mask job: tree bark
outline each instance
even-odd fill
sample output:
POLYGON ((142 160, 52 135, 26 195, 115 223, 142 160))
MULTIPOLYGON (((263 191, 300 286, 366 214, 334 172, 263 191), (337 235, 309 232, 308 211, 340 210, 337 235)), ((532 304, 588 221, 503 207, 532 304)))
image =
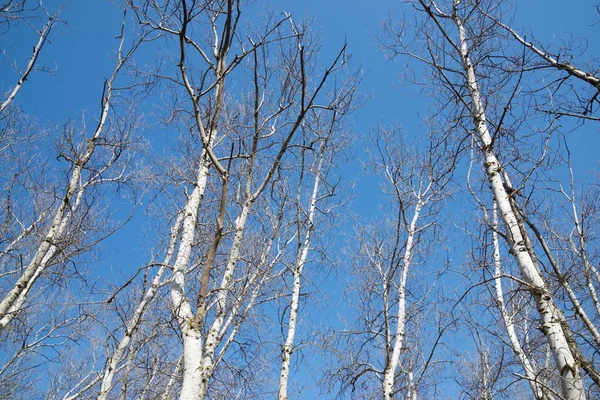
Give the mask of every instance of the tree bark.
POLYGON ((162 277, 167 269, 174 251, 179 233, 181 223, 184 215, 181 212, 171 230, 170 244, 165 256, 163 263, 157 272, 143 298, 138 305, 134 313, 125 325, 125 331, 123 336, 119 342, 112 355, 107 361, 107 365, 103 373, 100 391, 96 400, 106 400, 112 388, 112 383, 119 364, 122 360, 124 354, 131 341, 135 331, 139 326, 142 317, 148 305, 154 298, 162 281, 162 277))
MULTIPOLYGON (((320 182, 320 176, 323 164, 323 153, 324 149, 322 147, 319 157, 318 166, 315 172, 313 189, 310 201, 306 231, 302 243, 299 247, 293 274, 293 285, 288 322, 288 327, 285 342, 282 347, 282 359, 280 373, 278 400, 288 400, 288 386, 289 376, 297 323, 301 290, 301 282, 302 274, 307 258, 310 247, 311 237, 314 227, 315 213, 317 205, 320 182)), ((300 196, 298 196, 298 207, 300 207, 300 196)))
POLYGON ((501 277, 502 273, 502 263, 500 253, 500 247, 498 235, 498 219, 496 202, 494 203, 493 210, 492 240, 493 242, 493 257, 495 274, 494 280, 496 295, 496 299, 513 351, 521 364, 533 393, 537 400, 549 400, 554 398, 545 391, 536 378, 537 374, 529 359, 521 347, 512 318, 509 314, 504 300, 501 277))
POLYGON ((188 199, 183 211, 184 213, 180 242, 176 259, 173 268, 173 282, 171 288, 171 301, 183 338, 183 351, 184 355, 183 368, 183 380, 180 399, 184 400, 201 399, 199 382, 201 378, 202 340, 201 332, 192 323, 194 316, 191 306, 184 292, 186 269, 188 265, 194 241, 199 208, 207 181, 210 163, 204 151, 203 152, 200 165, 198 169, 195 187, 188 199))
POLYGON ((484 106, 481 97, 474 68, 470 58, 465 26, 457 11, 460 0, 454 0, 453 18, 459 32, 459 50, 461 59, 466 75, 466 83, 471 99, 471 115, 473 119, 475 130, 482 144, 482 150, 485 160, 484 164, 490 187, 507 230, 511 254, 515 259, 534 299, 541 319, 540 329, 545 336, 555 361, 556 368, 561 380, 562 396, 567 400, 582 400, 586 398, 582 380, 579 373, 579 368, 569 347, 565 333, 560 324, 560 312, 554 302, 551 294, 533 258, 533 249, 528 247, 523 232, 525 228, 522 222, 518 218, 510 202, 510 196, 505 187, 502 180, 502 167, 495 153, 486 118, 484 106))
POLYGON ((397 370, 401 351, 404 344, 406 318, 406 290, 408 274, 411 265, 413 249, 415 237, 418 231, 417 225, 420 215, 421 210, 424 205, 422 198, 419 198, 415 207, 414 213, 408 230, 408 234, 405 245, 405 249, 402 260, 402 272, 400 281, 398 287, 398 300, 397 321, 396 330, 394 334, 394 342, 391 355, 384 371, 384 375, 382 385, 384 400, 392 400, 393 396, 396 370, 397 370))

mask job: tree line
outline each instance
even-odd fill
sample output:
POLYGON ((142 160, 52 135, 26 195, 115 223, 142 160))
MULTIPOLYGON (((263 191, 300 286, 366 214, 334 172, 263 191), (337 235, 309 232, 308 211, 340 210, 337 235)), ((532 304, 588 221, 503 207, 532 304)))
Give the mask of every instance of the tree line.
POLYGON ((333 53, 322 53, 320 39, 308 20, 238 0, 127 0, 115 6, 123 12, 110 73, 103 82, 94 116, 49 123, 39 121, 19 100, 21 90, 46 69, 40 58, 63 25, 63 5, 51 10, 43 1, 4 0, 0 2, 0 29, 5 42, 32 49, 28 59, 5 59, 0 106, 1 211, 0 216, 0 396, 4 398, 189 399, 301 398, 310 369, 324 398, 388 399, 417 398, 580 400, 600 397, 600 314, 598 258, 598 176, 583 176, 571 136, 597 128, 600 84, 596 59, 572 43, 557 49, 512 26, 514 10, 509 2, 466 0, 413 0, 402 8, 406 14, 388 16, 378 37, 384 55, 404 63, 406 84, 414 85, 428 102, 420 133, 374 123, 369 137, 357 138, 351 121, 364 102, 362 72, 350 59, 351 45, 343 44, 333 53), (344 165, 358 146, 365 173, 380 184, 383 205, 373 220, 348 221, 352 211, 344 165), (130 243, 108 250, 104 242, 125 227, 135 232, 131 242, 144 243, 142 264, 107 270, 106 265, 132 251, 130 243), (346 283, 346 314, 322 316, 313 301, 333 289, 325 282, 329 273, 346 283), (311 331, 311 320, 340 318, 343 327, 311 331), (146 136, 151 129, 170 133, 170 144, 146 136), (33 43, 23 43, 15 36, 24 29, 36 35, 33 43), (143 212, 144 226, 130 221, 143 212))

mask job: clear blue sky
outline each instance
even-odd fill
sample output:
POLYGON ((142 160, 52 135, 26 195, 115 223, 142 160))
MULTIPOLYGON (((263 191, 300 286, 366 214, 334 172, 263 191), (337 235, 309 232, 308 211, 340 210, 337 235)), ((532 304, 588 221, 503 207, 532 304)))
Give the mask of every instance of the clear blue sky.
MULTIPOLYGON (((323 57, 328 57, 347 40, 354 67, 362 67, 365 74, 360 91, 370 99, 354 118, 357 141, 355 151, 358 157, 347 167, 347 179, 356 181, 352 211, 364 218, 372 218, 377 212, 379 182, 361 175, 359 163, 363 156, 361 140, 377 124, 389 125, 401 123, 407 132, 418 136, 424 127, 420 117, 427 115, 427 100, 418 97, 416 88, 405 86, 399 79, 405 60, 388 61, 378 46, 376 37, 381 31, 381 24, 388 14, 394 16, 409 15, 411 6, 397 1, 357 1, 325 0, 287 1, 271 1, 273 9, 287 11, 296 16, 314 16, 314 27, 322 32, 323 57)), ((40 58, 39 64, 49 69, 46 73, 34 73, 16 99, 27 112, 36 115, 39 120, 57 124, 69 117, 77 119, 88 113, 96 114, 103 82, 112 69, 122 12, 107 0, 67 0, 61 19, 67 23, 57 26, 40 58)), ((593 1, 553 1, 532 0, 519 2, 517 16, 513 26, 518 30, 525 28, 531 29, 539 42, 550 45, 572 38, 585 37, 593 39, 598 37, 600 15, 595 12, 593 1)), ((143 240, 136 236, 143 218, 138 213, 132 223, 107 241, 104 246, 114 247, 115 261, 122 265, 130 264, 133 270, 147 260, 147 254, 135 240, 143 240), (122 252, 123 248, 141 250, 132 252, 122 252)), ((598 125, 588 124, 573 134, 571 145, 581 162, 578 166, 581 172, 598 167, 598 125), (591 136, 595 145, 584 144, 591 136)), ((35 38, 28 30, 23 29, 17 41, 14 36, 0 39, 0 44, 4 50, 7 42, 16 42, 20 45, 6 49, 9 57, 27 61, 35 38)), ((0 90, 5 91, 14 80, 14 75, 3 62, 0 71, 0 90)), ((343 290, 341 285, 335 286, 335 274, 326 281, 338 298, 343 290)), ((600 48, 597 40, 590 40, 588 53, 600 55, 600 48)), ((311 399, 316 397, 316 391, 307 388, 300 398, 311 399)), ((61 1, 52 0, 43 2, 49 10, 54 10, 61 1)), ((293 379, 308 375, 303 368, 293 379)))
MULTIPOLYGON (((394 1, 367 2, 334 0, 318 1, 291 1, 281 0, 270 2, 272 9, 288 11, 294 15, 314 18, 314 28, 322 32, 323 52, 324 57, 336 51, 346 39, 349 51, 353 54, 352 62, 355 67, 362 67, 364 74, 361 92, 370 99, 355 115, 356 133, 365 134, 378 123, 385 125, 401 123, 407 132, 417 134, 424 128, 421 120, 427 113, 426 100, 419 98, 415 87, 407 87, 400 79, 405 63, 403 59, 388 61, 378 46, 376 37, 381 31, 381 23, 388 15, 399 16, 410 12, 410 5, 394 1)), ((66 117, 81 117, 83 112, 95 113, 104 78, 110 73, 113 63, 121 14, 120 10, 107 0, 70 1, 66 5, 61 17, 67 24, 58 26, 40 58, 40 64, 50 69, 46 74, 34 73, 19 95, 18 101, 28 110, 36 114, 40 120, 46 119, 57 122, 66 117)), ((540 42, 550 46, 577 37, 594 38, 598 33, 597 16, 592 1, 568 3, 556 0, 549 1, 535 0, 519 3, 514 28, 530 28, 540 42)), ((374 191, 368 180, 362 179, 356 193, 357 205, 368 214, 374 191)), ((8 55, 25 61, 29 56, 30 47, 26 45, 8 49, 8 55)), ((4 88, 13 81, 12 71, 6 70, 7 64, 3 62, 0 83, 4 88)), ((24 30, 19 43, 35 43, 30 30, 24 30)), ((599 54, 597 41, 588 41, 589 53, 599 54)), ((54 10, 62 1, 53 0, 43 2, 49 10, 54 10)), ((584 145, 581 149, 591 160, 593 148, 584 145)), ((587 135, 584 128, 574 134, 579 137, 587 135)), ((255 3, 252 11, 261 8, 255 3)))

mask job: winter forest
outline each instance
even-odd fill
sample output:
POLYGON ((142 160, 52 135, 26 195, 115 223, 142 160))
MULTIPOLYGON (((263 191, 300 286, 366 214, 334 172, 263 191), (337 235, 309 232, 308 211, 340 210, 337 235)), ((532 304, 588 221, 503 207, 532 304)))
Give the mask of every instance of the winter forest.
POLYGON ((0 0, 0 399, 409 399, 510 399, 569 400, 600 399, 600 47, 600 4, 592 1, 410 0, 392 2, 203 0, 0 0))

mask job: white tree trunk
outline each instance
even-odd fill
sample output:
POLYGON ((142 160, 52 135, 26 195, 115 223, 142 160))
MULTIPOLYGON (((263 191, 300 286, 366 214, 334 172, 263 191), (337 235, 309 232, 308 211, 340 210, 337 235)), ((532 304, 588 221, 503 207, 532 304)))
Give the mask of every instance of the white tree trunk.
POLYGON ((6 327, 14 317, 14 312, 18 312, 19 308, 16 307, 19 298, 23 299, 23 293, 30 288, 45 267, 44 261, 51 250, 56 239, 62 235, 68 221, 64 217, 69 207, 70 202, 78 187, 82 170, 82 166, 76 166, 69 182, 66 193, 62 201, 55 214, 50 227, 44 239, 30 262, 11 290, 5 296, 0 305, 0 329, 6 327))
POLYGON ((396 330, 394 334, 392 352, 391 356, 388 355, 389 361, 385 368, 382 385, 384 400, 391 400, 393 397, 393 390, 395 382, 395 376, 398 366, 400 355, 404 342, 406 318, 406 288, 409 268, 411 264, 414 242, 418 230, 417 225, 421 210, 424 205, 422 198, 419 198, 415 207, 414 213, 409 227, 402 262, 402 272, 398 288, 398 306, 396 330))
POLYGON ((545 395, 542 387, 537 379, 537 373, 522 348, 518 339, 512 316, 509 314, 505 304, 503 293, 501 277, 502 273, 501 266, 500 247, 498 235, 498 220, 496 203, 494 201, 493 212, 493 228, 492 232, 493 246, 493 256, 495 271, 495 275, 494 279, 497 303, 501 313, 509 338, 513 351, 524 369, 525 375, 536 399, 541 400, 551 399, 552 397, 545 395))
MULTIPOLYGON (((11 290, 6 294, 0 305, 0 329, 6 327, 21 308, 29 291, 37 279, 46 267, 56 250, 55 242, 63 235, 73 214, 74 207, 78 204, 86 188, 81 183, 83 169, 94 153, 96 142, 103 130, 109 110, 109 98, 107 94, 100 122, 92 138, 89 139, 86 151, 76 164, 68 183, 64 197, 55 213, 50 227, 34 256, 11 290), (76 194, 76 201, 73 201, 76 194)), ((106 92, 110 94, 110 88, 106 92)))
POLYGON ((301 289, 301 282, 302 274, 307 258, 310 247, 311 236, 314 228, 314 220, 318 197, 320 182, 320 175, 323 164, 323 152, 319 156, 319 163, 315 173, 314 183, 310 203, 307 221, 307 226, 303 242, 299 248, 293 273, 293 285, 288 324, 288 328, 285 342, 282 347, 282 357, 278 395, 278 400, 288 400, 288 385, 291 361, 295 337, 301 289))
POLYGON ((199 208, 207 181, 210 163, 204 151, 203 151, 197 175, 195 188, 189 196, 183 211, 184 215, 182 224, 180 241, 176 259, 173 268, 173 281, 170 294, 172 304, 183 338, 183 351, 184 355, 183 368, 183 380, 180 398, 182 400, 200 399, 200 390, 202 347, 201 332, 191 324, 194 318, 189 300, 185 293, 185 275, 191 254, 194 241, 199 208))
POLYGON ((152 301, 162 282, 162 277, 167 268, 175 249, 181 223, 184 215, 180 213, 175 223, 172 227, 169 247, 167 251, 162 265, 157 272, 143 298, 136 308, 135 312, 126 324, 124 335, 113 352, 113 355, 108 359, 107 364, 103 373, 101 387, 97 399, 100 400, 106 400, 111 389, 113 380, 118 366, 122 359, 125 351, 131 341, 134 332, 138 327, 144 312, 148 304, 152 301))
POLYGON ((204 376, 202 366, 202 339, 201 332, 197 329, 189 329, 183 332, 183 345, 184 359, 183 364, 184 370, 182 387, 180 396, 180 400, 195 400, 204 399, 208 382, 203 382, 204 376))
MULTIPOLYGON (((50 227, 32 259, 13 287, 4 297, 0 303, 0 330, 6 327, 22 307, 30 290, 37 279, 47 266, 56 249, 55 243, 64 233, 75 208, 80 202, 87 186, 90 182, 82 183, 83 172, 95 151, 97 142, 104 130, 111 104, 112 86, 120 70, 131 53, 124 57, 121 52, 125 35, 122 35, 118 53, 119 57, 117 64, 111 76, 105 84, 105 90, 102 100, 102 105, 100 119, 93 134, 87 141, 86 149, 82 156, 75 160, 72 173, 67 184, 64 196, 54 214, 50 227)), ((53 23, 51 19, 40 37, 40 48, 53 23)))
MULTIPOLYGON (((0 320, 0 329, 6 327, 24 306, 28 296, 35 283, 44 270, 45 270, 56 253, 58 249, 55 245, 51 244, 47 249, 37 250, 45 253, 42 259, 37 265, 35 269, 30 277, 21 276, 24 287, 18 288, 17 295, 15 299, 10 304, 8 310, 0 320)), ((53 237, 59 237, 66 230, 72 216, 79 206, 84 193, 84 188, 80 187, 77 194, 76 199, 71 206, 69 211, 64 215, 60 224, 53 237)))
MULTIPOLYGON (((204 352, 197 353, 200 358, 200 362, 197 366, 197 374, 201 377, 197 381, 200 385, 198 399, 204 399, 208 390, 208 385, 213 373, 215 365, 215 353, 223 334, 222 330, 227 312, 227 302, 230 290, 226 290, 231 286, 236 265, 239 258, 239 253, 242 242, 246 222, 252 205, 252 201, 246 201, 243 206, 240 214, 235 221, 235 232, 227 265, 221 281, 220 288, 216 296, 216 314, 215 319, 208 331, 204 348, 204 352)), ((199 331, 198 338, 202 339, 199 331)), ((194 362, 198 361, 194 355, 194 362)))
POLYGON ((585 394, 578 366, 571 351, 564 332, 560 323, 560 312, 557 308, 536 264, 533 259, 522 232, 524 226, 518 219, 512 207, 509 196, 502 180, 502 167, 495 154, 491 137, 486 119, 485 111, 479 90, 474 69, 470 59, 465 27, 457 12, 459 0, 454 0, 454 19, 459 31, 460 41, 459 51, 466 74, 468 90, 471 96, 471 114, 474 120, 475 128, 481 142, 485 160, 485 169, 493 195, 507 230, 507 236, 510 242, 511 253, 519 266, 522 275, 525 282, 530 285, 529 289, 535 301, 541 320, 540 330, 544 333, 554 358, 557 371, 561 379, 562 396, 567 400, 585 400, 585 394))

